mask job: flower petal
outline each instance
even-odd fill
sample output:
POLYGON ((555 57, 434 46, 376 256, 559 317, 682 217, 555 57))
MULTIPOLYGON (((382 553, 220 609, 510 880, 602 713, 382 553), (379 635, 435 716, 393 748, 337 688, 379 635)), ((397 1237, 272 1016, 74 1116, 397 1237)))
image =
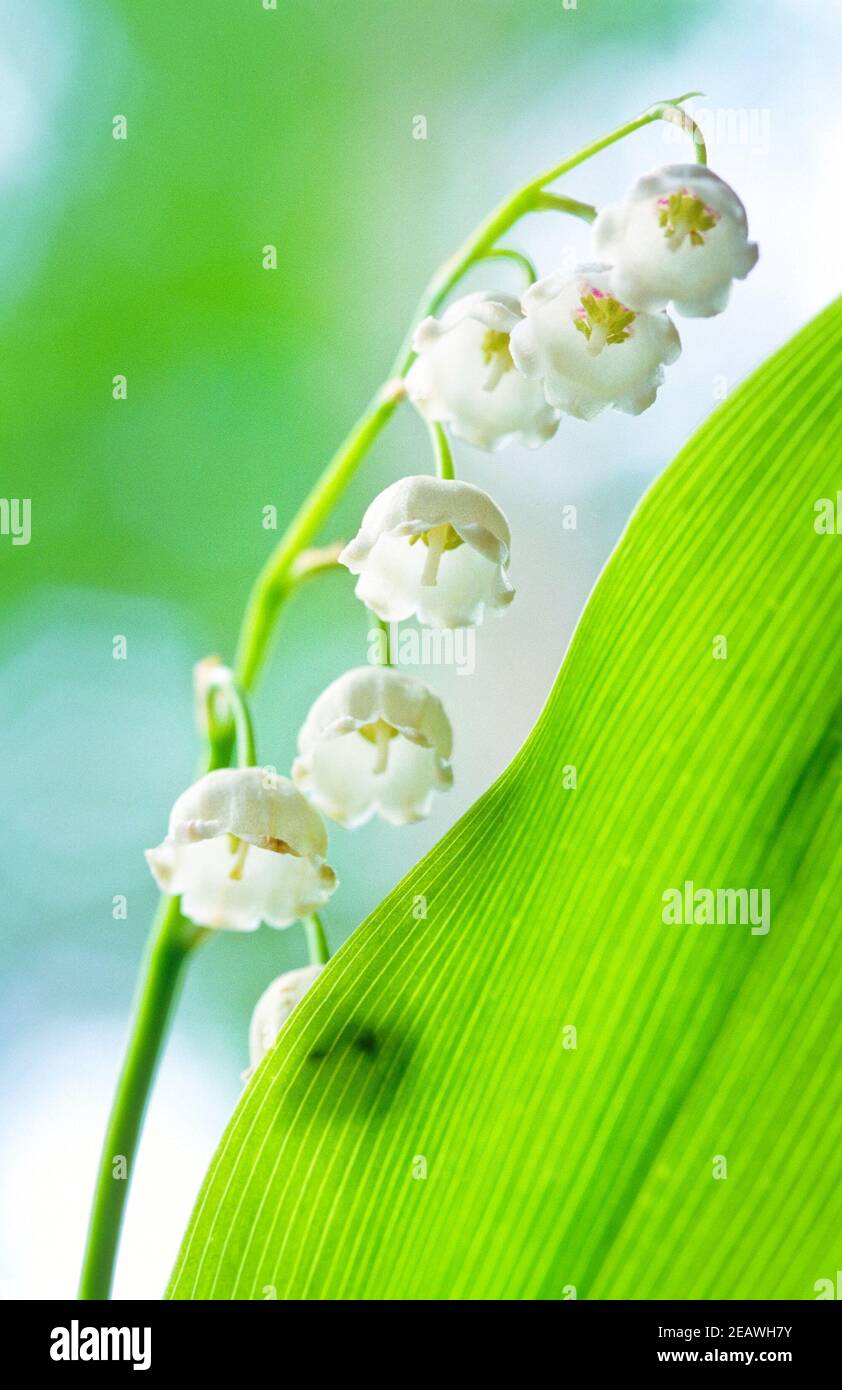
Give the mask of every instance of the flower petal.
POLYGON ((699 164, 668 165, 638 180, 622 202, 601 211, 593 227, 595 251, 611 264, 611 287, 620 300, 635 309, 653 313, 672 302, 677 312, 690 317, 709 317, 721 312, 727 304, 732 280, 745 278, 757 261, 758 247, 749 241, 745 209, 733 189, 709 169, 699 164))
POLYGON ((260 768, 219 769, 200 779, 178 798, 171 813, 168 836, 160 845, 145 854, 151 871, 162 891, 181 898, 184 914, 200 926, 252 931, 263 921, 281 928, 311 914, 331 896, 338 884, 333 869, 326 863, 327 833, 321 816, 292 782, 260 768))
POLYGON ((538 384, 529 381, 515 369, 509 348, 510 334, 521 321, 520 307, 511 296, 481 292, 463 297, 448 308, 441 319, 427 318, 417 328, 412 344, 418 355, 406 378, 407 393, 418 410, 430 421, 447 423, 456 436, 481 449, 492 452, 516 437, 529 447, 536 447, 556 433, 559 414, 548 404, 538 384))
POLYGON ((189 843, 228 834, 265 849, 271 849, 278 843, 288 846, 295 854, 325 856, 327 849, 327 833, 323 822, 289 779, 278 776, 259 766, 240 769, 219 769, 203 776, 178 798, 171 812, 168 837, 178 843, 189 843))
POLYGON ((359 578, 356 593, 384 622, 402 621, 415 613, 421 621, 437 627, 456 627, 481 623, 486 605, 500 610, 509 604, 514 594, 507 573, 511 536, 505 516, 485 492, 469 483, 426 476, 407 477, 385 489, 368 507, 358 534, 338 557, 359 578), (444 550, 437 567, 435 582, 429 583, 424 571, 428 552, 426 541, 415 539, 446 526, 464 543, 444 550))
POLYGON ((313 706, 299 735, 299 754, 293 766, 293 778, 331 818, 348 827, 360 826, 376 814, 397 826, 428 815, 434 791, 447 789, 451 784, 452 729, 439 699, 420 679, 388 668, 371 666, 350 670, 325 690, 313 706), (360 732, 383 725, 397 733, 389 739, 385 766, 380 767, 377 746, 360 732))
POLYGON ((158 885, 166 893, 181 897, 182 910, 189 919, 200 926, 252 932, 264 921, 273 927, 285 927, 309 915, 325 903, 338 886, 334 871, 322 861, 273 852, 250 845, 241 866, 241 877, 231 878, 236 859, 226 836, 187 844, 166 840, 154 850, 147 851, 146 857, 158 885))
POLYGON ((664 312, 649 314, 632 310, 612 292, 611 269, 603 264, 581 265, 568 277, 558 272, 532 287, 523 295, 524 321, 511 336, 511 351, 520 371, 541 377, 545 394, 554 407, 578 418, 591 419, 609 406, 634 414, 651 404, 663 379, 662 365, 674 362, 680 353, 680 340, 674 325, 664 312))

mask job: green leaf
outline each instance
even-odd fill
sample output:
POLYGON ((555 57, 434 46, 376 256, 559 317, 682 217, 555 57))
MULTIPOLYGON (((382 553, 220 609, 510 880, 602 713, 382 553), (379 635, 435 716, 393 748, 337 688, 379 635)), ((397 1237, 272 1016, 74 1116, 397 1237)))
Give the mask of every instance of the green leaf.
POLYGON ((814 1298, 816 1280, 835 1277, 842 1212, 842 1041, 840 1023, 842 861, 839 658, 842 647, 842 536, 816 533, 814 504, 839 490, 841 310, 837 304, 806 328, 714 413, 642 503, 592 597, 540 722, 510 769, 350 938, 298 1011, 245 1093, 210 1167, 169 1290, 175 1298, 521 1299, 584 1298, 814 1298), (699 888, 770 889, 772 929, 763 936, 746 925, 666 924, 663 893, 690 880, 699 888), (727 659, 714 659, 715 638, 727 638, 727 659), (412 915, 422 894, 427 918, 412 915))

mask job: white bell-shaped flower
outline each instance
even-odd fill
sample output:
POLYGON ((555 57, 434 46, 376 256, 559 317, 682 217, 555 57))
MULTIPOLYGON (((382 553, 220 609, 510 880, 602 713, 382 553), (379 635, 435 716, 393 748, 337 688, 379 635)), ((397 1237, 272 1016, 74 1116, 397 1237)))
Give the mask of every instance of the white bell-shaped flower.
POLYGON ((407 394, 427 420, 448 424, 455 435, 482 450, 493 451, 515 437, 527 447, 538 447, 556 433, 559 418, 557 412, 549 406, 538 384, 527 380, 515 370, 510 349, 510 335, 522 318, 518 301, 509 295, 478 292, 462 298, 450 305, 440 320, 429 316, 416 329, 412 345, 418 356, 406 377, 407 394))
POLYGON ((505 515, 485 492, 469 483, 427 476, 405 477, 383 490, 367 509, 357 536, 344 548, 338 560, 359 577, 355 594, 385 622, 399 622, 416 614, 420 621, 436 628, 454 628, 480 624, 486 606, 502 611, 515 596, 507 574, 511 537, 505 515))
POLYGON ((608 267, 601 265, 580 265, 570 276, 558 271, 529 288, 523 296, 524 321, 512 333, 511 350, 518 369, 528 377, 541 380, 548 400, 563 412, 587 421, 609 407, 637 415, 653 403, 663 378, 663 365, 675 361, 681 350, 679 335, 666 313, 647 314, 631 310, 611 292, 608 267))
POLYGON ((452 729, 440 700, 422 680, 387 667, 368 666, 352 669, 332 683, 314 703, 298 737, 299 754, 293 766, 293 778, 328 816, 349 829, 361 825, 377 814, 395 826, 420 820, 429 814, 434 792, 448 789, 451 784, 452 729))
POLYGON ((290 780, 258 767, 216 770, 200 778, 177 799, 171 813, 167 838, 156 848, 146 852, 147 862, 162 891, 181 896, 183 913, 198 926, 247 931, 256 929, 262 921, 280 928, 313 914, 338 887, 334 870, 326 863, 327 833, 322 817, 290 780))
POLYGON ((249 1030, 249 1045, 250 1067, 242 1079, 248 1079, 266 1054, 272 1047, 281 1029, 306 993, 324 968, 322 964, 313 964, 287 972, 272 981, 260 997, 254 1009, 249 1030))
POLYGON ((611 264, 611 292, 628 307, 649 312, 661 309, 671 302, 678 313, 690 317, 707 317, 720 313, 727 305, 733 280, 745 278, 758 260, 758 245, 749 241, 745 208, 731 187, 705 166, 694 164, 669 165, 639 179, 621 202, 603 209, 593 226, 593 243, 597 256, 611 264))

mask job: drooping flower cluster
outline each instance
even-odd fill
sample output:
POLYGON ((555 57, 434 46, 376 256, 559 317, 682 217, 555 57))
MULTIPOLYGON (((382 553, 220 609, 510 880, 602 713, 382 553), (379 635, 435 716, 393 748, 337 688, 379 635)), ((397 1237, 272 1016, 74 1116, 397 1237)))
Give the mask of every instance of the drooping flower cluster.
MULTIPOLYGON (((745 278, 757 260, 757 247, 748 240, 745 210, 733 190, 704 166, 677 163, 640 178, 622 201, 601 211, 593 226, 594 261, 535 280, 519 300, 488 290, 467 295, 418 325, 404 391, 433 429, 440 476, 406 476, 390 485, 369 504, 356 535, 337 556, 356 578, 356 595, 384 625, 412 619, 439 630, 479 626, 488 610, 502 615, 515 597, 508 574, 512 534, 502 510, 483 489, 454 478, 444 431, 480 449, 494 452, 515 440, 533 449, 554 437, 563 414, 587 421, 609 408, 636 416, 653 404, 667 368, 681 353, 679 334, 667 310, 689 317, 711 317, 726 308, 733 280, 745 278)), ((252 765, 210 772, 175 801, 166 840, 146 857, 161 888, 181 896, 183 913, 202 926, 251 931, 263 921, 280 928, 316 913, 337 888, 336 876, 326 861, 327 837, 322 814, 351 830, 376 816, 397 827, 429 815, 435 794, 451 787, 452 728, 442 703, 422 679, 384 664, 347 670, 318 695, 299 733, 291 781, 252 765)), ((323 965, 316 963, 275 979, 257 1002, 250 1033, 251 1068, 256 1067, 323 965)), ((199 668, 202 702, 207 681, 219 697, 235 698, 231 675, 212 663, 199 668)))
POLYGON ((555 272, 531 286, 518 304, 505 294, 472 294, 451 305, 440 321, 428 318, 418 327, 413 344, 418 356, 406 380, 409 396, 426 419, 447 423, 455 435, 489 451, 516 437, 533 447, 553 435, 561 413, 588 420, 609 407, 636 415, 652 404, 663 379, 663 368, 678 359, 682 344, 665 308, 671 304, 677 314, 694 317, 716 315, 727 306, 732 280, 745 278, 757 260, 757 246, 748 241, 745 209, 732 189, 703 165, 670 165, 638 180, 622 202, 599 213, 592 231, 596 263, 579 265, 570 273, 555 272))

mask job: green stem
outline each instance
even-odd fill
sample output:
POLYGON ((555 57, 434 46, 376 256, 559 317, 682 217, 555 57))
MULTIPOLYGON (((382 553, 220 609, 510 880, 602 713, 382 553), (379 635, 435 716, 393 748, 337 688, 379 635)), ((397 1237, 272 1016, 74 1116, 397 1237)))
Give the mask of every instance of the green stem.
POLYGON ((319 916, 315 913, 305 921, 307 936, 310 965, 326 964, 330 957, 330 952, 324 927, 319 916))
POLYGON ((693 138, 696 149, 698 162, 706 163, 707 155, 701 132, 690 116, 684 112, 677 113, 676 108, 684 101, 702 94, 698 92, 688 92, 674 99, 657 102, 639 117, 585 147, 575 155, 546 171, 522 191, 532 198, 546 186, 618 141, 658 120, 665 120, 675 123, 680 115, 680 124, 693 138))
POLYGON ((369 620, 379 630, 383 637, 382 649, 383 651, 383 658, 378 664, 387 667, 392 667, 389 624, 370 609, 366 609, 369 620))
POLYGON ((257 763, 256 745, 253 722, 243 690, 236 681, 232 681, 228 691, 233 713, 236 739, 237 763, 240 768, 254 767, 257 763))
POLYGON ((208 742, 206 765, 200 765, 198 775, 230 766, 232 752, 236 749, 237 767, 244 768, 256 766, 257 762, 254 728, 245 693, 233 678, 232 673, 224 666, 207 662, 199 663, 198 672, 205 668, 202 678, 204 701, 204 727, 208 742))
POLYGON ((497 259, 507 259, 518 265, 524 272, 528 286, 536 283, 538 276, 537 270, 532 262, 526 255, 511 248, 495 247, 486 251, 480 259, 484 260, 497 259))
POLYGON ((147 1100, 182 977, 183 968, 192 948, 206 935, 182 917, 178 898, 162 898, 146 955, 134 1008, 129 1041, 122 1067, 103 1146, 90 1220, 78 1297, 85 1300, 105 1299, 109 1296, 120 1229, 147 1100))
POLYGON ((588 223, 593 223, 598 215, 597 210, 594 206, 553 193, 542 191, 535 195, 533 206, 535 211, 556 211, 575 216, 588 223))
MULTIPOLYGON (((690 115, 677 105, 662 104, 660 119, 676 124, 694 141, 697 162, 707 165, 707 151, 702 131, 690 115)), ((700 93, 692 93, 688 96, 702 95, 700 93)))
POLYGON ((437 422, 429 422, 429 431, 436 463, 437 476, 444 480, 454 480, 455 472, 452 454, 446 433, 442 425, 437 422))
POLYGON ((310 544, 352 478, 357 467, 375 439, 394 412, 402 394, 384 387, 374 398, 330 463, 296 516, 256 581, 249 598, 240 634, 234 669, 235 677, 246 691, 251 690, 267 653, 272 631, 278 615, 291 590, 293 569, 300 552, 310 544))

